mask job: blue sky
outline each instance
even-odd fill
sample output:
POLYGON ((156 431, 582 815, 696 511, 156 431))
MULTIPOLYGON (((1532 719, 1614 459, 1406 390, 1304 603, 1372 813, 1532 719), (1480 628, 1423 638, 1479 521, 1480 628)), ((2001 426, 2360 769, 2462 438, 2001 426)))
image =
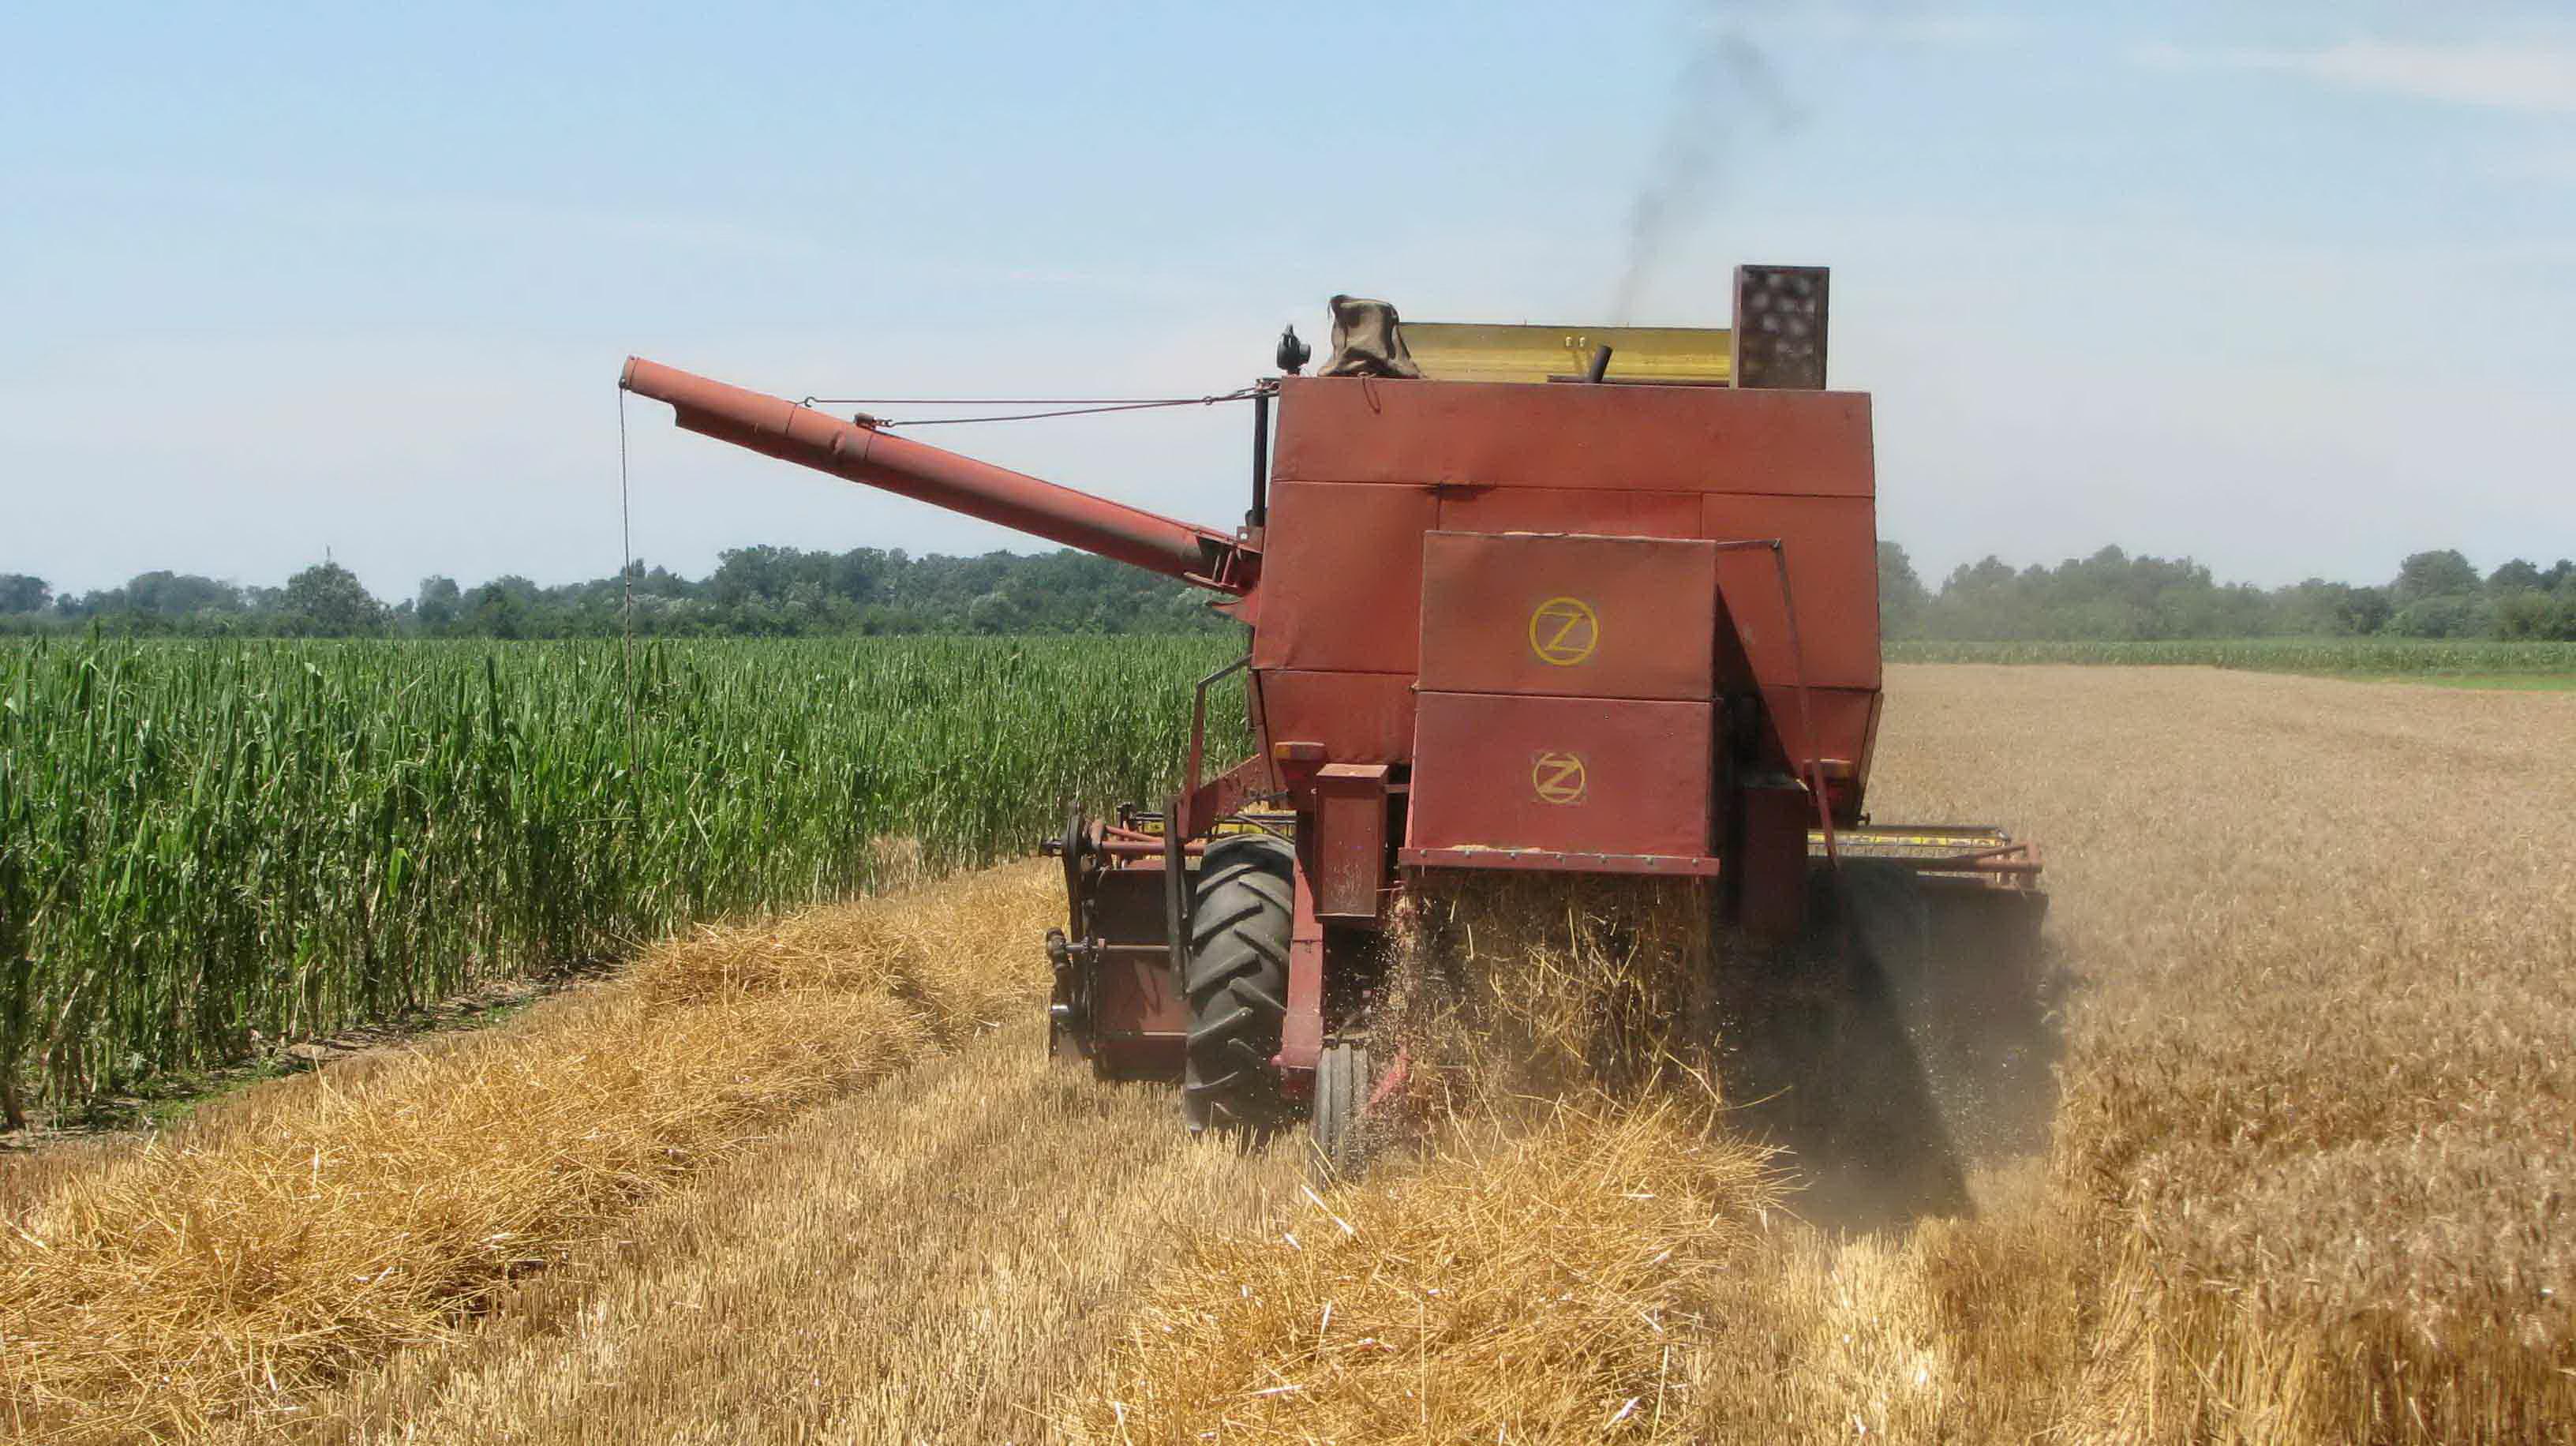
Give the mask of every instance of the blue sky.
MULTIPOLYGON (((1833 5, 1337 6, 23 7, 6 20, 0 74, 0 567, 88 590, 158 566, 271 584, 327 551, 392 598, 429 572, 563 581, 618 564, 615 372, 629 351, 784 394, 1206 393, 1249 379, 1284 321, 1316 336, 1332 292, 1385 296, 1420 319, 1608 321, 1641 189, 1674 196, 1682 216, 1644 270, 1635 320, 1722 325, 1735 261, 1821 262, 1835 267, 1835 383, 1877 394, 1882 526, 1933 576, 1991 550, 2023 563, 2120 545, 2202 558, 2227 577, 2385 579, 2408 551, 2458 545, 2483 565, 2576 552, 2576 14, 2517 4, 1833 5), (1688 90, 1712 46, 1760 57, 1688 90)), ((662 407, 635 404, 632 443, 637 553, 694 574, 742 543, 959 551, 1020 544, 1008 534, 674 432, 662 407)), ((1177 515, 1223 525, 1240 512, 1244 417, 1231 410, 945 431, 943 443, 1177 515)))

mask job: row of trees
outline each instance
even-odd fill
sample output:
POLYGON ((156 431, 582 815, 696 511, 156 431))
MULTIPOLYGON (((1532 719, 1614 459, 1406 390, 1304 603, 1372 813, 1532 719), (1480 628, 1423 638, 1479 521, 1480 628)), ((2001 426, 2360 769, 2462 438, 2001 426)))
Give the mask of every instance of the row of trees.
POLYGON ((38 577, 0 574, 0 633, 97 629, 118 635, 225 636, 380 636, 544 638, 618 635, 631 623, 636 633, 660 636, 783 636, 921 633, 1169 633, 1216 629, 1225 623, 1206 608, 1206 594, 1108 560, 1077 552, 911 557, 902 551, 864 548, 839 553, 761 546, 724 552, 715 571, 699 581, 638 562, 627 574, 550 587, 509 575, 467 589, 448 576, 426 577, 411 598, 389 604, 371 595, 355 575, 329 561, 300 571, 281 588, 246 587, 188 574, 146 572, 119 588, 58 596, 38 577))
POLYGON ((1879 564, 1882 614, 1890 636, 1962 641, 2207 639, 2276 636, 2391 636, 2431 638, 2576 639, 2576 563, 2563 558, 2546 568, 2517 558, 2483 574, 2457 550, 2422 551, 2405 559, 2395 579, 2376 586, 2312 579, 2273 589, 2216 582, 2208 568, 2190 560, 2130 555, 2115 546, 2051 567, 2014 568, 1993 557, 1954 569, 1936 591, 1922 583, 1901 546, 1881 542, 1879 564))
MULTIPOLYGON (((630 592, 634 630, 662 636, 779 636, 887 633, 1172 633, 1224 627, 1200 592, 1083 552, 920 557, 870 547, 838 553, 763 546, 726 551, 710 576, 696 581, 638 562, 628 574, 551 587, 508 576, 469 589, 442 575, 424 579, 414 597, 389 605, 373 596, 350 571, 325 561, 273 589, 163 571, 141 574, 120 588, 59 596, 39 577, 0 574, 0 633, 97 629, 121 635, 230 636, 407 636, 527 638, 616 635, 626 626, 630 592)), ((1993 557, 1955 569, 1936 590, 1923 583, 1900 545, 1879 545, 1880 603, 1890 636, 1950 640, 2085 640, 2390 635, 2435 638, 2576 639, 2576 563, 2562 558, 2547 569, 2517 558, 2485 574, 2452 549, 2413 554, 2386 585, 2361 585, 2314 579, 2275 589, 2216 582, 2208 568, 2191 560, 2129 555, 2115 546, 2051 567, 2014 568, 1993 557)))

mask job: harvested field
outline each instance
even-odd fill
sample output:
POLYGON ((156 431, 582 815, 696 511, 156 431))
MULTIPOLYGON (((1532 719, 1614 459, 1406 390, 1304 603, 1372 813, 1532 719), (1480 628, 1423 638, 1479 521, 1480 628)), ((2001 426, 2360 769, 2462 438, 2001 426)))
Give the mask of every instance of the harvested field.
MULTIPOLYGON (((792 1441, 1027 1440, 1044 1428, 1037 1410, 1094 1358, 1121 1325, 1137 1282, 1199 1232, 1246 1229, 1298 1181, 1295 1160, 1192 1147, 1178 1129, 1168 1091, 1102 1085, 1045 1061, 1040 991, 1027 992, 1017 1021, 963 1050, 817 1112, 709 1174, 694 1191, 655 1204, 566 1270, 532 1284, 459 1348, 411 1351, 314 1404, 297 1440, 792 1441)), ((271 1425, 242 1438, 278 1439, 271 1425)))
POLYGON ((118 1439, 236 1422, 264 1431, 303 1413, 310 1392, 402 1347, 442 1341, 460 1320, 498 1304, 514 1281, 559 1264, 645 1201, 665 1195, 798 1110, 882 1077, 1023 1010, 1036 971, 1009 966, 1056 909, 1046 869, 1017 865, 929 895, 901 895, 806 914, 780 927, 714 931, 654 950, 625 981, 549 1001, 514 1026, 366 1059, 258 1089, 145 1148, 104 1152, 21 1193, 1 1245, 0 1419, 29 1440, 118 1439))
MULTIPOLYGON (((1469 1103, 1470 1118, 1365 1182, 1308 1197, 1292 1158, 1185 1145, 1165 1092, 1103 1085, 1039 1059, 1035 935, 1049 912, 1044 869, 920 895, 956 903, 928 932, 987 972, 910 1054, 771 1095, 692 1077, 729 1102, 686 1136, 713 1158, 620 1164, 616 1187, 558 1207, 528 1163, 630 1110, 616 1093, 523 1092, 506 1134, 492 1110, 420 1108, 455 1087, 448 1063, 521 1047, 561 1062, 612 991, 631 1008, 742 1009, 781 997, 874 998, 879 940, 834 940, 705 995, 614 985, 343 1091, 291 1080, 141 1157, 60 1168, 12 1192, 20 1232, 2 1245, 7 1420, 26 1438, 68 1421, 100 1440, 164 1433, 348 1440, 1830 1440, 2564 1440, 2576 1419, 2576 1237, 2564 1196, 2576 1162, 2576 885, 2563 830, 2576 811, 2576 699, 2216 672, 2035 667, 1893 669, 1873 807, 1882 819, 1993 820, 2047 844, 2058 952, 2074 976, 2057 1132, 2044 1154, 1975 1163, 1978 1217, 1848 1235, 1806 1224, 1741 1144, 1694 1123, 1695 1085, 1611 1094, 1577 1080, 1557 1105, 1469 1103), (285 1188, 258 1121, 302 1121, 291 1149, 346 1173, 302 1200, 317 1238, 368 1177, 328 1136, 338 1099, 412 1102, 419 1156, 491 1134, 442 1236, 376 1234, 375 1270, 504 1218, 547 1242, 456 1278, 473 1319, 439 1315, 435 1288, 403 1313, 260 1314, 143 1227, 229 1190, 285 1188)), ((825 1028, 793 1060, 855 1047, 825 1028)))

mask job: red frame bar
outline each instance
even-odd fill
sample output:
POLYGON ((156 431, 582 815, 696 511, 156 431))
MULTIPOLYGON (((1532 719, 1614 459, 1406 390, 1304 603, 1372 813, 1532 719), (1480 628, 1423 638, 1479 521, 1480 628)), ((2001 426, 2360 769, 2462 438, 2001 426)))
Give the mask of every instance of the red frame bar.
POLYGON ((1526 849, 1440 848, 1399 848, 1399 863, 1415 867, 1465 868, 1713 877, 1721 871, 1721 861, 1716 857, 1640 854, 1581 853, 1526 849))

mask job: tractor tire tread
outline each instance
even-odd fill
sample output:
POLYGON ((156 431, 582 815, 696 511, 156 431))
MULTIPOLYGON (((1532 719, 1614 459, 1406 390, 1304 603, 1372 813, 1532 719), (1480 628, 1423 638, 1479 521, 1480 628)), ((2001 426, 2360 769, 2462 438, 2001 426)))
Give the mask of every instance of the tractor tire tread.
POLYGON ((1293 854, 1286 842, 1267 835, 1233 835, 1211 842, 1194 885, 1189 963, 1182 980, 1189 1018, 1185 1041, 1184 1096, 1215 1122, 1259 1128, 1272 1123, 1284 1110, 1269 1057, 1276 1053, 1283 1025, 1293 896, 1293 854))

